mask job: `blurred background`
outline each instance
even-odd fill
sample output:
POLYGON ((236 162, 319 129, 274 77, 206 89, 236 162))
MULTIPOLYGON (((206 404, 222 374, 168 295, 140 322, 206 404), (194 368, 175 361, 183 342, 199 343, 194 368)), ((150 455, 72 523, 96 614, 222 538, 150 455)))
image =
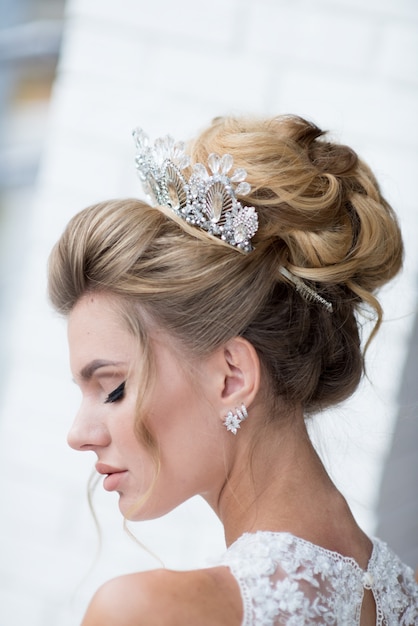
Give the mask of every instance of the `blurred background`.
MULTIPOLYGON (((101 581, 124 572, 159 566, 152 556, 125 536, 115 498, 98 490, 95 504, 102 528, 101 550, 86 500, 86 485, 94 461, 67 448, 65 438, 79 399, 68 368, 65 325, 51 310, 46 299, 46 265, 49 251, 72 214, 90 203, 110 197, 143 196, 134 171, 131 129, 140 124, 154 137, 169 133, 186 140, 216 115, 232 113, 273 114, 291 112, 308 117, 357 150, 374 169, 386 195, 399 215, 407 249, 403 274, 381 294, 387 320, 368 355, 368 377, 352 400, 312 422, 312 435, 332 476, 346 496, 364 530, 388 541, 409 565, 418 568, 418 336, 417 317, 418 217, 416 193, 418 162, 418 5, 416 0, 213 0, 208 4, 189 0, 118 0, 0 0, 0 333, 2 350, 0 388, 0 626, 66 626, 79 623, 89 597, 101 581)), ((171 567, 184 568, 209 565, 224 549, 221 525, 200 499, 193 499, 163 519, 132 527, 139 541, 171 567)))

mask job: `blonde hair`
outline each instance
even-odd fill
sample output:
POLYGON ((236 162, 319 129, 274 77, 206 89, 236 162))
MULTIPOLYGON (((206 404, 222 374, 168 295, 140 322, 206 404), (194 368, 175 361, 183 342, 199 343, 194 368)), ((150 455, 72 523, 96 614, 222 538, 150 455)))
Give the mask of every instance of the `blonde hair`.
POLYGON ((380 191, 372 172, 350 148, 326 140, 323 133, 313 124, 293 115, 269 119, 217 118, 190 146, 192 161, 206 163, 209 153, 232 154, 235 167, 244 167, 252 193, 239 201, 257 207, 260 228, 253 239, 254 251, 245 255, 176 218, 167 208, 153 208, 135 199, 109 201, 87 208, 72 219, 51 254, 49 265, 49 294, 55 308, 66 315, 85 292, 100 291, 119 296, 132 332, 143 339, 146 332, 137 304, 197 358, 208 354, 234 335, 249 339, 258 353, 272 394, 290 405, 301 404, 307 413, 338 403, 355 391, 364 368, 357 313, 365 305, 376 312, 376 329, 383 314, 374 292, 397 273, 402 264, 403 246, 396 217, 380 191), (278 271, 283 265, 305 280, 334 306, 331 314, 317 303, 305 301, 278 271))

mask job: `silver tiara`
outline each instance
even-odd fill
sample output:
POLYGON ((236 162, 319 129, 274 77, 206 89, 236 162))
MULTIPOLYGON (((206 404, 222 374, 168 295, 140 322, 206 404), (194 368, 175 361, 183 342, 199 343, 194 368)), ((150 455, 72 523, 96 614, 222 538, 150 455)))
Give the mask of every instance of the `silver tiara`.
MULTIPOLYGON (((210 154, 207 163, 210 173, 204 163, 193 164, 191 176, 187 179, 183 171, 190 166, 190 157, 186 154, 184 142, 175 142, 170 135, 157 139, 152 146, 148 137, 141 128, 137 128, 132 132, 137 150, 135 160, 137 171, 145 192, 150 198, 154 205, 168 207, 186 222, 203 230, 241 251, 249 252, 253 249, 251 241, 258 228, 258 216, 254 207, 242 205, 237 199, 237 195, 244 196, 250 192, 251 186, 246 180, 246 171, 241 168, 233 170, 233 157, 227 153, 222 156, 215 153, 210 154)), ((280 273, 293 283, 297 292, 307 300, 317 302, 332 313, 332 304, 323 298, 300 278, 291 273, 288 269, 281 267, 280 273)))
POLYGON ((210 234, 245 252, 252 251, 251 240, 258 228, 258 217, 254 207, 244 206, 237 200, 237 195, 247 195, 252 188, 245 180, 247 171, 241 168, 233 170, 233 157, 227 154, 220 156, 214 153, 209 155, 207 165, 210 171, 201 163, 193 164, 191 176, 187 179, 182 171, 190 165, 190 157, 186 154, 184 142, 175 142, 170 135, 157 139, 151 146, 147 135, 138 127, 133 133, 137 150, 135 162, 144 190, 154 204, 169 207, 175 213, 191 225, 199 227, 210 234))

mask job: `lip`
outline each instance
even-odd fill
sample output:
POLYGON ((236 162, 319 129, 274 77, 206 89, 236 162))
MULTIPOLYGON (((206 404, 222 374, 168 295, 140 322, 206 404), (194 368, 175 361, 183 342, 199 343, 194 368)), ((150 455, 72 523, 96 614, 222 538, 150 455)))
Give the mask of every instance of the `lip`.
POLYGON ((127 470, 108 465, 98 462, 96 465, 96 471, 100 474, 105 476, 103 483, 103 486, 106 491, 113 491, 117 489, 123 477, 127 474, 127 470))
POLYGON ((106 475, 107 475, 115 473, 119 473, 125 471, 125 469, 105 464, 101 462, 97 462, 95 468, 96 466, 96 470, 99 474, 106 475))

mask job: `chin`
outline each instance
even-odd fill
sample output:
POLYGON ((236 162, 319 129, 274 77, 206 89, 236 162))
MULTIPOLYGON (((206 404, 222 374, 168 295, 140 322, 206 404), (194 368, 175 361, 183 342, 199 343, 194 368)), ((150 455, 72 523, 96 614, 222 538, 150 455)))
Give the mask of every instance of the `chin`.
POLYGON ((125 520, 134 522, 139 521, 144 521, 147 519, 153 519, 144 516, 144 510, 146 507, 146 503, 144 498, 142 498, 136 502, 124 502, 123 496, 121 496, 119 502, 119 509, 121 513, 125 520))
POLYGON ((128 503, 123 501, 122 495, 119 501, 119 509, 125 520, 132 522, 151 521, 149 520, 157 519, 167 514, 177 507, 182 502, 175 503, 171 506, 166 503, 157 503, 153 500, 152 495, 145 495, 136 501, 128 503))

